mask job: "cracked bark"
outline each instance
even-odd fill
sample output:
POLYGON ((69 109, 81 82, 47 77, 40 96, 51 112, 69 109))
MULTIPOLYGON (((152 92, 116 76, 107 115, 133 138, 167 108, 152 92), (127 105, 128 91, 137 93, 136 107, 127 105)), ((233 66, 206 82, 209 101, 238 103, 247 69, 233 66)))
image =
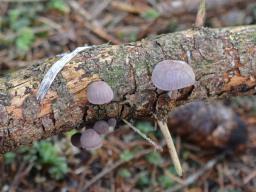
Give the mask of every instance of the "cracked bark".
POLYGON ((169 34, 157 36, 133 43, 122 45, 103 45, 91 48, 77 55, 61 72, 57 77, 45 98, 40 105, 35 99, 38 87, 44 75, 52 64, 59 59, 58 57, 50 58, 44 61, 0 78, 0 153, 16 149, 19 145, 26 145, 33 142, 70 129, 81 127, 98 119, 104 119, 112 117, 123 118, 152 118, 152 113, 165 114, 177 106, 196 100, 222 99, 230 96, 255 95, 256 77, 256 26, 239 27, 220 29, 211 29, 203 28, 199 30, 190 30, 169 34), (187 61, 192 67, 196 75, 197 82, 194 86, 181 90, 170 100, 163 94, 159 94, 151 82, 150 77, 154 64, 165 59, 177 59, 187 61), (98 79, 102 79, 109 83, 115 92, 115 99, 111 104, 99 106, 89 104, 86 97, 86 88, 89 83, 98 79))

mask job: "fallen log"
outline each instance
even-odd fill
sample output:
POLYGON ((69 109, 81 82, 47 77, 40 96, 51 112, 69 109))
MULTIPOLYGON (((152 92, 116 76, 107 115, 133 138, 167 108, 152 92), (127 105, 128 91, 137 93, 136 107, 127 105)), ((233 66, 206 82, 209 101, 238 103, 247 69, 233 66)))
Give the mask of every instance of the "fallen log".
POLYGON ((70 62, 64 68, 58 75, 44 100, 40 104, 36 99, 37 89, 44 75, 53 63, 59 60, 58 56, 46 60, 0 78, 0 153, 16 149, 19 145, 27 145, 36 140, 43 139, 73 128, 78 128, 99 119, 104 119, 112 117, 123 118, 153 118, 153 114, 171 110, 177 106, 196 100, 203 100, 220 99, 232 96, 255 95, 256 77, 256 25, 239 27, 219 29, 210 29, 206 28, 190 30, 157 36, 140 41, 123 45, 104 45, 92 47, 79 54, 70 62), (156 89, 151 82, 151 72, 156 63, 166 59, 176 59, 185 61, 190 64, 196 75, 197 82, 194 86, 182 90, 170 99, 156 89), (111 104, 99 106, 90 104, 87 99, 86 88, 92 81, 103 79, 111 86, 115 93, 115 98, 111 104))

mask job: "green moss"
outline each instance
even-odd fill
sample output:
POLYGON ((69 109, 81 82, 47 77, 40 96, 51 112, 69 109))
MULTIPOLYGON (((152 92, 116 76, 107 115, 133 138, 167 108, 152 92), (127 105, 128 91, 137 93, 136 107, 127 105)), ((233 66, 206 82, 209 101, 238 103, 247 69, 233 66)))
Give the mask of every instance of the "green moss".
POLYGON ((120 49, 115 52, 117 53, 112 53, 115 55, 113 59, 114 62, 106 68, 104 68, 104 70, 99 73, 101 73, 100 76, 112 87, 118 87, 119 83, 120 83, 119 80, 122 79, 124 78, 122 77, 126 74, 126 70, 125 65, 122 65, 122 64, 124 60, 127 56, 126 52, 128 51, 122 46, 120 46, 120 49))
POLYGON ((114 66, 116 67, 109 68, 109 69, 105 71, 101 74, 103 79, 112 87, 117 87, 119 83, 119 81, 117 80, 123 79, 123 75, 125 74, 125 71, 123 67, 119 66, 114 66))

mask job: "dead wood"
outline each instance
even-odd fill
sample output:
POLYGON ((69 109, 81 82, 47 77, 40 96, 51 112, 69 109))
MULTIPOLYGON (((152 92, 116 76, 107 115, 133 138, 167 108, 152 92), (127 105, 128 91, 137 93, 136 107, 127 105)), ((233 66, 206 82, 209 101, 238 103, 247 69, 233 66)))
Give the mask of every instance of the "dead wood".
POLYGON ((40 82, 49 68, 59 57, 51 58, 0 78, 0 153, 16 149, 19 145, 27 145, 36 140, 43 139, 70 129, 80 127, 93 121, 112 117, 123 118, 152 118, 152 114, 170 111, 177 106, 196 100, 222 99, 231 96, 254 95, 256 83, 255 77, 256 71, 256 26, 239 27, 220 29, 213 29, 203 28, 199 30, 190 30, 157 36, 137 42, 123 45, 104 45, 93 47, 83 52, 73 59, 61 72, 55 80, 50 90, 41 104, 36 101, 36 93, 40 82), (196 76, 197 83, 192 87, 182 90, 170 100, 166 95, 159 93, 150 81, 152 69, 156 63, 165 59, 177 59, 186 61, 192 66, 196 76), (102 79, 109 83, 115 92, 115 100, 109 105, 98 106, 89 104, 86 97, 86 88, 89 83, 98 79, 102 79))

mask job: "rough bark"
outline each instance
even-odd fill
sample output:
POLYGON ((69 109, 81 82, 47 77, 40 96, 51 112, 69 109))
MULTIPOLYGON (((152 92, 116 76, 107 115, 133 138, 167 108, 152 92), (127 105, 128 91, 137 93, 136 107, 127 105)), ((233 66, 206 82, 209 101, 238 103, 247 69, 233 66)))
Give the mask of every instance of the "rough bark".
POLYGON ((46 138, 52 135, 93 122, 97 119, 103 119, 111 117, 126 118, 152 118, 153 113, 164 113, 179 105, 196 100, 217 99, 240 95, 255 95, 256 77, 256 26, 239 27, 220 29, 213 29, 203 28, 199 30, 190 30, 152 37, 138 42, 122 45, 107 45, 97 46, 87 50, 76 56, 61 72, 57 77, 42 103, 38 103, 36 99, 37 89, 44 75, 52 64, 59 59, 58 57, 50 58, 44 61, 0 78, 0 153, 13 150, 20 145, 26 145, 36 140, 46 138), (159 93, 150 81, 151 74, 154 64, 165 59, 177 59, 187 61, 195 71, 197 81, 195 86, 181 90, 170 100, 163 94, 159 93), (102 79, 109 83, 115 92, 115 100, 109 105, 96 106, 88 103, 86 96, 86 88, 89 83, 98 79, 102 79))

